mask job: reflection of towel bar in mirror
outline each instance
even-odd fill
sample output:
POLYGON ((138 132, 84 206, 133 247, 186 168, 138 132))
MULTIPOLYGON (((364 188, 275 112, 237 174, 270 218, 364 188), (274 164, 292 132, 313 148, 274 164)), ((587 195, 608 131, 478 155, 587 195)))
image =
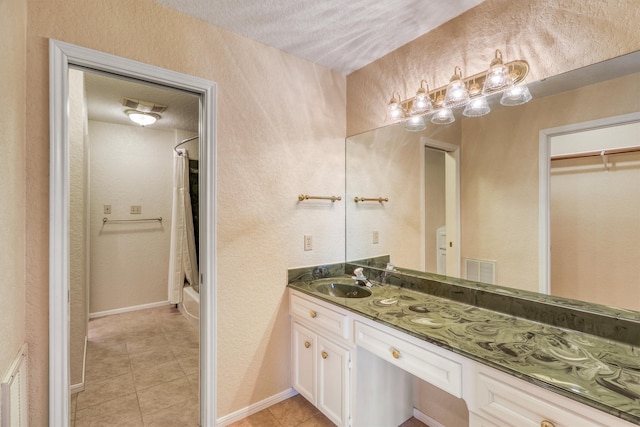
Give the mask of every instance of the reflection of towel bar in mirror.
POLYGON ((354 199, 355 203, 364 202, 380 202, 378 203, 388 202, 389 199, 385 197, 371 198, 359 197, 355 197, 354 199))
POLYGON ((162 222, 163 218, 162 217, 152 218, 131 219, 111 219, 104 217, 103 219, 103 223, 112 222, 144 222, 155 221, 162 222))
POLYGON ((298 200, 300 201, 313 199, 320 200, 331 200, 331 202, 340 201, 341 201, 341 196, 311 196, 304 194, 299 194, 298 196, 298 200))

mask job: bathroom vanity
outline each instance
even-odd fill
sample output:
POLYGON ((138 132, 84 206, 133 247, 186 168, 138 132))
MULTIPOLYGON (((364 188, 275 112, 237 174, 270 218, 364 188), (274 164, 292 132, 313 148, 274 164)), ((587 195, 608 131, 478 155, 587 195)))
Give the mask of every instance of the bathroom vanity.
MULTIPOLYGON (((607 427, 640 424, 639 375, 637 371, 638 349, 633 345, 434 295, 443 291, 425 279, 409 278, 403 283, 401 274, 398 284, 366 288, 372 295, 366 296, 327 291, 327 283, 354 284, 350 275, 321 279, 289 280, 289 308, 292 321, 292 386, 338 426, 398 426, 413 415, 413 377, 417 377, 465 401, 469 411, 470 426, 590 426, 607 427)), ((289 277, 301 277, 298 271, 293 274, 289 277)), ((439 283, 440 288, 451 284, 439 283)))

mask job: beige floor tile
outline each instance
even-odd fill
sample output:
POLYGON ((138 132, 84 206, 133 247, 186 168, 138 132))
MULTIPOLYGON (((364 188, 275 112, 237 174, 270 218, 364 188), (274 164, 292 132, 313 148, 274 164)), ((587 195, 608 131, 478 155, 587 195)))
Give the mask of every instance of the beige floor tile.
POLYGON ((144 416, 149 416, 169 406, 176 405, 180 403, 196 399, 198 398, 192 392, 191 385, 185 376, 178 379, 138 391, 138 399, 141 411, 144 416))
POLYGON ((200 365, 199 361, 200 361, 199 355, 195 355, 197 356, 192 356, 176 359, 187 376, 188 375, 196 373, 199 373, 200 365))
POLYGON ((296 426, 318 414, 320 411, 300 395, 297 395, 293 397, 278 403, 268 408, 269 410, 281 425, 287 427, 291 427, 296 426))
POLYGON ((200 396, 200 387, 199 389, 200 383, 199 372, 186 376, 191 386, 193 394, 198 397, 200 396))
POLYGON ((298 425, 300 427, 335 427, 335 424, 328 419, 324 414, 318 412, 318 414, 298 425))
POLYGON ((281 425, 271 413, 268 408, 264 410, 259 412, 234 423, 229 425, 228 427, 281 427, 281 425))
POLYGON ((132 340, 127 340, 127 351, 130 353, 138 353, 150 351, 155 350, 161 350, 169 346, 169 343, 166 339, 161 333, 156 335, 150 336, 143 338, 132 340))
POLYGON ((131 363, 131 367, 133 371, 150 367, 176 360, 175 356, 171 348, 168 346, 163 348, 150 350, 143 352, 130 354, 129 357, 131 363))
POLYGON ((105 359, 118 356, 127 355, 127 350, 125 342, 116 343, 116 344, 101 342, 95 342, 89 341, 87 345, 87 363, 95 363, 105 359))
POLYGON ((100 381, 110 378, 130 373, 130 364, 128 355, 124 355, 114 356, 103 358, 96 362, 88 363, 85 372, 85 383, 100 381))
POLYGON ((104 427, 108 426, 129 427, 142 427, 143 425, 137 398, 135 392, 131 394, 111 400, 105 402, 101 404, 93 406, 77 411, 76 418, 76 427, 104 427))
POLYGON ((83 409, 132 393, 136 392, 132 375, 129 371, 128 373, 122 375, 91 383, 86 383, 84 391, 78 393, 77 404, 77 409, 83 409))
POLYGON ((176 360, 140 369, 133 370, 133 376, 135 384, 135 389, 138 391, 164 383, 180 378, 185 377, 185 374, 176 360))
POLYGON ((145 427, 198 427, 199 423, 199 402, 195 400, 176 405, 160 410, 153 414, 145 415, 143 420, 145 427))

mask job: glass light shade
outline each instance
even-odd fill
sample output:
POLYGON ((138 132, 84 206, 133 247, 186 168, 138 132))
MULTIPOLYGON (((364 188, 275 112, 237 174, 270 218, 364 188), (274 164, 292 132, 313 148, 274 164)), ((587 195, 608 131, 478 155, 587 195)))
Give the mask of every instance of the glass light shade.
POLYGON ((500 50, 496 50, 495 57, 492 61, 486 75, 482 91, 482 94, 487 94, 513 86, 513 80, 507 66, 503 64, 502 58, 502 54, 500 50))
POLYGON ((514 106, 523 104, 531 100, 532 96, 526 85, 516 85, 509 89, 504 92, 500 101, 500 104, 507 106, 514 106))
POLYGON ((470 101, 470 96, 468 91, 463 81, 461 80, 459 75, 455 74, 447 87, 443 106, 450 108, 460 106, 465 104, 470 101))
POLYGON ((435 124, 449 124, 454 122, 455 118, 451 109, 449 108, 444 108, 437 111, 431 118, 431 122, 435 124))
POLYGON ((388 105, 388 111, 387 111, 389 119, 393 122, 395 122, 405 117, 406 113, 404 109, 401 105, 399 99, 393 95, 388 105))
POLYGON ((424 116, 413 116, 415 117, 410 117, 405 123, 405 130, 413 132, 416 132, 424 130, 427 128, 424 118, 424 116))
POLYGON ((413 103, 411 110, 411 115, 422 114, 431 111, 433 107, 431 100, 426 90, 421 87, 417 92, 415 97, 413 103))
POLYGON ((487 114, 491 111, 486 98, 484 97, 480 97, 471 100, 465 107, 464 112, 463 110, 463 115, 467 117, 477 117, 482 116, 487 114))
POLYGON ((159 115, 151 113, 146 113, 135 110, 127 110, 126 113, 131 121, 141 126, 146 126, 154 124, 160 117, 159 115))

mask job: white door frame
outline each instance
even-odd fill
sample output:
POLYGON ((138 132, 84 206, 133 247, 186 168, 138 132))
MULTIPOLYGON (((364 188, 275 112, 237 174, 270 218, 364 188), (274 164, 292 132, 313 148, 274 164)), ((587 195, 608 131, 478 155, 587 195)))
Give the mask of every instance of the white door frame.
POLYGON ((640 121, 640 111, 627 114, 609 117, 540 130, 539 135, 539 245, 538 253, 539 267, 539 292, 543 294, 549 294, 551 290, 550 239, 550 167, 550 145, 552 137, 562 135, 637 122, 640 121))
MULTIPOLYGON (((425 173, 425 149, 435 149, 445 152, 445 187, 446 199, 445 203, 447 234, 447 242, 449 242, 446 249, 446 276, 461 278, 460 224, 460 147, 456 145, 424 137, 420 140, 423 145, 422 153, 421 206, 421 222, 422 236, 425 236, 425 185, 424 181, 425 173)), ((423 268, 425 265, 426 243, 424 237, 421 244, 422 246, 422 258, 423 268)))
POLYGON ((204 233, 201 228, 200 302, 201 306, 200 329, 200 424, 206 426, 216 425, 216 241, 216 120, 216 83, 195 77, 55 40, 50 40, 49 52, 50 56, 50 188, 49 259, 49 426, 69 426, 69 389, 70 385, 69 370, 69 229, 68 224, 69 214, 68 113, 68 70, 71 65, 102 71, 192 92, 200 96, 200 192, 200 217, 204 224, 204 233))

